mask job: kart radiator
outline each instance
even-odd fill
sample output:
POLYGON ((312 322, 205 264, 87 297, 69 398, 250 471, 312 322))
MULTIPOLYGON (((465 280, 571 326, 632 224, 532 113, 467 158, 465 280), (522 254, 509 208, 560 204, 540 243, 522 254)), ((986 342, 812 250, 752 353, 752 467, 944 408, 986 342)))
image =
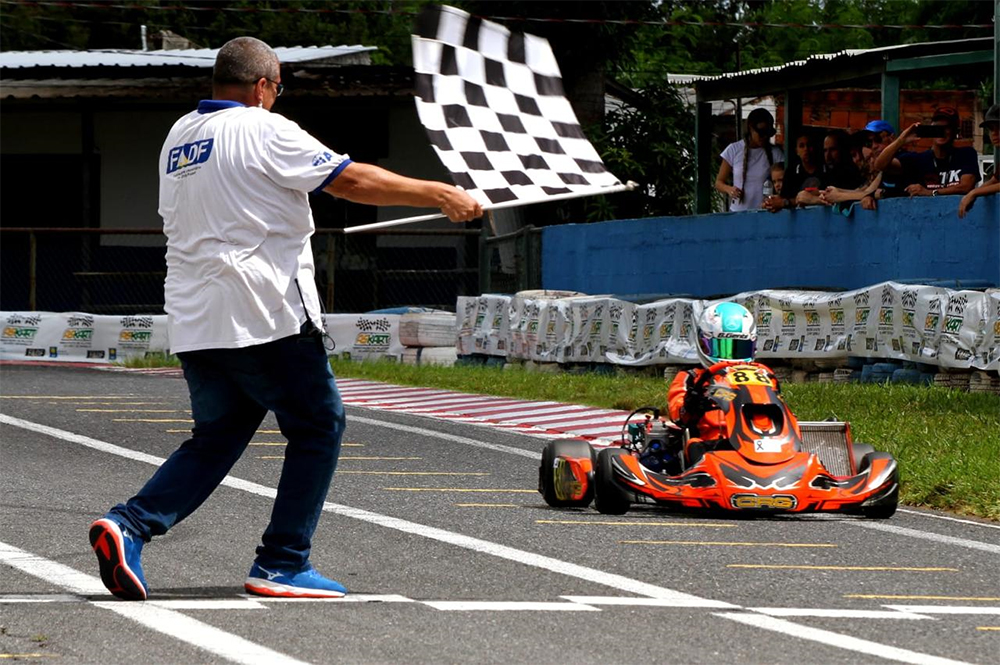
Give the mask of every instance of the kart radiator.
POLYGON ((805 451, 816 454, 825 467, 833 474, 837 476, 850 476, 852 471, 849 439, 850 435, 848 423, 831 421, 807 422, 799 421, 805 451))

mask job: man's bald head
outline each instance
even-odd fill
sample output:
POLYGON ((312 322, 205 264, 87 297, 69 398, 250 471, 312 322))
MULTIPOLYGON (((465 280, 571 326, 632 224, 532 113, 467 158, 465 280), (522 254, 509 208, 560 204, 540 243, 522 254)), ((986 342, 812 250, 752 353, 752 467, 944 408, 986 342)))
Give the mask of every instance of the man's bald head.
POLYGON ((221 48, 217 56, 213 70, 213 88, 247 85, 253 85, 262 78, 278 80, 280 71, 280 65, 276 54, 265 42, 252 37, 245 36, 232 39, 221 48))

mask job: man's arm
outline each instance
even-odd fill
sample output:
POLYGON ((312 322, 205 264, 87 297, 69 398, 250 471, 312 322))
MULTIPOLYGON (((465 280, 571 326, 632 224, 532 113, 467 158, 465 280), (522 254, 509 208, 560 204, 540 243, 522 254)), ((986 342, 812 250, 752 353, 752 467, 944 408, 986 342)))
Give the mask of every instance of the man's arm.
POLYGON ((452 222, 461 222, 481 217, 483 212, 479 203, 464 191, 446 183, 405 177, 374 165, 352 162, 323 190, 329 194, 357 203, 382 206, 393 205, 433 208, 439 208, 452 222))
POLYGON ((1000 193, 1000 181, 995 175, 981 186, 967 193, 960 201, 958 212, 959 218, 964 218, 967 212, 973 205, 977 197, 989 195, 994 195, 1000 193))
POLYGON ((844 189, 836 187, 827 187, 824 191, 820 193, 820 197, 824 202, 831 203, 854 201, 859 201, 874 194, 881 182, 881 172, 867 186, 857 189, 844 189))
POLYGON ((906 129, 890 144, 883 149, 874 162, 873 169, 877 171, 884 171, 888 169, 892 172, 896 172, 901 169, 901 164, 899 160, 894 158, 896 154, 904 145, 918 141, 920 139, 915 134, 916 128, 921 123, 915 123, 906 129))

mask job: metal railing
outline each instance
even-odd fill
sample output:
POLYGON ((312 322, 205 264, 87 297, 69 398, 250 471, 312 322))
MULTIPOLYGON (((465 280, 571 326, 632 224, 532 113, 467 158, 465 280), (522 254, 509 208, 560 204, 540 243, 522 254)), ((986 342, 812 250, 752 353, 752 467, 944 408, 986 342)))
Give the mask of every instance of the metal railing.
MULTIPOLYGON (((508 292, 541 286, 541 230, 528 227, 501 237, 486 237, 481 231, 464 229, 410 230, 389 229, 359 234, 344 234, 342 229, 318 229, 312 240, 318 290, 327 312, 360 312, 404 306, 417 306, 453 310, 458 296, 492 292, 508 292)), ((0 309, 7 311, 83 311, 96 314, 141 313, 163 313, 166 237, 157 229, 4 228, 0 230, 0 309)))

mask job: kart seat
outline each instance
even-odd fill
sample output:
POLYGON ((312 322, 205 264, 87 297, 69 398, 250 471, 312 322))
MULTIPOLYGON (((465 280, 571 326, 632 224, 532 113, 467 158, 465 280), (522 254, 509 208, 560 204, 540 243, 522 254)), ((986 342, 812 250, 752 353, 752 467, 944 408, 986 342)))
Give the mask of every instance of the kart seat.
POLYGON ((741 414, 746 425, 750 430, 761 436, 775 435, 781 432, 784 426, 784 417, 781 408, 773 404, 745 404, 741 410, 741 414))

